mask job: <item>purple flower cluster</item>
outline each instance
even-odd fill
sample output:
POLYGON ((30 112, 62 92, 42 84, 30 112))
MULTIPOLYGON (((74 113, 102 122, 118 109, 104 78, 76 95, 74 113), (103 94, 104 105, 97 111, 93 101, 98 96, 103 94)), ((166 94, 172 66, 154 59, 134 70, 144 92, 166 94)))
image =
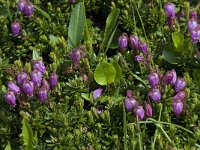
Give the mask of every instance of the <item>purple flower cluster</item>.
POLYGON ((145 55, 149 54, 148 53, 148 47, 146 43, 146 42, 141 41, 136 35, 131 35, 129 38, 128 35, 125 33, 123 33, 118 39, 118 43, 119 47, 124 51, 128 46, 129 41, 130 43, 131 50, 132 49, 137 49, 145 55))
MULTIPOLYGON (((32 3, 28 0, 19 0, 17 6, 18 10, 23 14, 29 17, 29 18, 33 15, 34 9, 34 7, 32 3)), ((20 24, 16 19, 11 25, 12 36, 13 35, 15 37, 19 35, 21 28, 20 24)))
POLYGON ((137 98, 133 96, 132 97, 132 93, 131 90, 127 90, 127 93, 126 98, 124 102, 125 107, 126 111, 132 112, 131 111, 135 113, 135 115, 139 118, 137 119, 143 120, 145 115, 145 113, 146 111, 146 115, 149 117, 152 117, 152 108, 150 104, 148 103, 145 104, 145 110, 142 105, 137 102, 137 98))
POLYGON ((167 2, 166 4, 165 2, 164 9, 164 10, 167 16, 167 22, 170 28, 173 28, 175 24, 175 19, 176 9, 174 4, 169 2, 167 2))
POLYGON ((23 14, 24 14, 29 17, 31 17, 32 16, 34 11, 34 7, 32 3, 28 0, 19 0, 17 6, 18 10, 23 14))
POLYGON ((8 91, 5 94, 5 99, 8 104, 13 107, 17 106, 16 105, 16 101, 17 95, 22 94, 26 95, 29 97, 33 97, 35 94, 41 102, 45 102, 46 101, 48 97, 48 93, 51 87, 52 90, 58 83, 58 76, 54 73, 52 73, 49 79, 49 81, 43 77, 43 75, 46 71, 46 68, 41 60, 36 60, 32 62, 32 71, 29 76, 28 72, 22 71, 17 75, 16 82, 14 81, 9 82, 7 87, 8 91))
POLYGON ((148 100, 149 98, 155 102, 160 102, 162 96, 161 91, 163 91, 165 88, 165 86, 170 85, 172 86, 176 94, 173 98, 173 104, 172 102, 174 114, 178 116, 182 111, 183 107, 183 101, 187 100, 186 99, 186 93, 184 90, 186 86, 186 82, 184 78, 177 78, 177 74, 176 74, 175 70, 170 70, 172 71, 168 71, 165 75, 162 75, 157 71, 152 72, 148 77, 149 84, 151 85, 151 90, 148 94, 148 100))
POLYGON ((191 39, 193 43, 197 43, 200 39, 200 24, 198 24, 198 17, 196 12, 195 11, 191 11, 193 12, 190 12, 190 20, 187 22, 187 26, 190 33, 191 39))

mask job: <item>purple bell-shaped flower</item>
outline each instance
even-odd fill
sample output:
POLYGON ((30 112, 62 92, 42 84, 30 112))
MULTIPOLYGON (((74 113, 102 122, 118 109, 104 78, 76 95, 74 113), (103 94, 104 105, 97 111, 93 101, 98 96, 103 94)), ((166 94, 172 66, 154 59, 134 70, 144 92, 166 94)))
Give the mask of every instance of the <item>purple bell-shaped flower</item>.
POLYGON ((152 88, 154 88, 159 84, 160 80, 158 73, 154 72, 150 74, 149 74, 148 78, 149 84, 150 84, 152 88))
POLYGON ((79 65, 81 57, 81 53, 79 49, 74 49, 72 50, 71 50, 70 54, 70 58, 74 65, 79 65))
POLYGON ((158 89, 154 89, 148 93, 148 95, 153 101, 158 102, 161 100, 161 94, 159 90, 158 89))
POLYGON ((176 116, 180 115, 180 113, 181 113, 183 108, 183 104, 182 101, 178 100, 177 101, 173 101, 172 108, 173 106, 173 110, 176 116))
POLYGON ((11 91, 12 91, 17 94, 20 94, 21 92, 20 88, 13 82, 12 81, 8 83, 8 90, 11 91))
POLYGON ((19 11, 23 14, 25 14, 25 12, 26 0, 19 0, 17 6, 19 11))
POLYGON ((140 55, 136 55, 135 57, 135 61, 139 62, 143 62, 144 61, 144 57, 140 55))
POLYGON ((177 79, 176 84, 175 82, 175 87, 174 88, 176 93, 177 93, 182 90, 186 87, 186 82, 184 78, 180 79, 181 78, 177 79))
POLYGON ((30 97, 32 97, 34 94, 34 83, 31 81, 26 80, 26 82, 24 79, 22 86, 22 88, 24 92, 25 93, 30 97))
POLYGON ((46 69, 45 65, 44 65, 43 61, 39 60, 34 60, 32 64, 33 68, 33 70, 37 70, 41 72, 43 75, 45 73, 46 69))
POLYGON ((42 87, 47 88, 45 89, 50 90, 50 86, 47 80, 45 79, 43 79, 42 82, 42 87))
POLYGON ((25 14, 29 17, 31 17, 32 16, 34 11, 34 7, 32 3, 29 1, 27 1, 25 7, 25 14))
POLYGON ((165 2, 164 8, 165 12, 167 15, 167 17, 171 17, 174 18, 175 16, 176 11, 175 6, 173 3, 167 2, 166 4, 165 2))
POLYGON ((164 75, 165 84, 169 85, 168 84, 174 85, 176 83, 177 77, 176 71, 174 69, 172 70, 167 72, 165 76, 164 75))
POLYGON ((143 106, 137 106, 135 109, 135 114, 138 118, 139 120, 143 120, 144 118, 145 112, 143 108, 143 106))
POLYGON ((17 81, 19 85, 22 85, 23 81, 23 80, 27 80, 28 78, 28 77, 27 73, 23 72, 20 72, 17 76, 17 81))
POLYGON ((145 110, 146 114, 148 117, 152 117, 152 108, 150 104, 146 103, 145 106, 145 110))
POLYGON ((101 96, 102 92, 103 89, 101 88, 99 88, 93 91, 93 100, 95 100, 99 97, 101 96))
POLYGON ((58 83, 58 77, 56 73, 52 73, 50 77, 50 84, 51 88, 54 88, 58 83))
POLYGON ((177 100, 183 101, 181 100, 185 99, 186 95, 186 92, 185 91, 181 91, 179 92, 173 97, 173 101, 179 101, 177 100))
POLYGON ((14 92, 11 91, 7 91, 7 93, 5 93, 5 98, 6 102, 12 107, 15 107, 16 105, 16 98, 14 92))
POLYGON ((139 38, 137 36, 133 35, 132 34, 129 38, 131 47, 133 49, 137 49, 138 48, 139 38))
POLYGON ((14 21, 11 25, 12 36, 13 35, 15 37, 19 35, 20 29, 21 28, 19 23, 16 21, 14 21))
POLYGON ((126 33, 123 33, 118 39, 118 43, 120 48, 123 50, 125 50, 128 44, 128 37, 126 33))
POLYGON ((38 98, 42 103, 46 101, 48 97, 48 90, 45 88, 43 87, 39 89, 38 92, 38 98))
POLYGON ((139 41, 138 48, 143 54, 147 55, 148 53, 148 47, 146 43, 146 42, 139 41))
POLYGON ((197 28, 198 24, 197 20, 193 19, 190 19, 187 23, 188 30, 191 32, 193 30, 197 28))
POLYGON ((37 88, 38 87, 41 85, 42 79, 42 73, 41 72, 37 70, 33 70, 31 74, 31 82, 32 80, 34 84, 37 88))

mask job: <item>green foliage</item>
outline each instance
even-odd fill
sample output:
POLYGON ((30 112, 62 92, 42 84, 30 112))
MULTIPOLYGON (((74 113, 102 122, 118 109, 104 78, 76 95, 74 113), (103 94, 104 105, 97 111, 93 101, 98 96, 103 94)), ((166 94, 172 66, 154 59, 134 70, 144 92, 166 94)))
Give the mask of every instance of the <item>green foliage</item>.
MULTIPOLYGON (((0 46, 0 141, 0 149, 42 149, 83 149, 120 149, 200 149, 200 124, 199 120, 200 100, 200 71, 199 44, 193 44, 186 26, 190 9, 195 9, 200 17, 197 1, 172 1, 176 7, 176 13, 182 8, 187 16, 179 21, 176 17, 174 29, 167 26, 167 18, 163 9, 164 1, 134 0, 105 1, 93 0, 76 1, 74 5, 66 1, 44 1, 32 0, 35 10, 33 16, 29 18, 19 12, 16 6, 17 1, 0 0, 0 29, 1 33, 0 46), (140 105, 144 106, 149 99, 148 94, 150 87, 147 80, 147 76, 155 68, 162 76, 169 70, 175 69, 179 77, 184 77, 187 82, 187 98, 181 115, 175 116, 173 112, 172 103, 175 93, 172 86, 167 86, 161 91, 162 97, 160 104, 150 101, 153 111, 152 119, 145 116, 144 120, 137 121, 134 111, 125 113, 124 102, 127 90, 131 90, 134 97, 140 105), (6 102, 4 96, 7 89, 7 82, 16 80, 16 75, 22 70, 31 73, 31 67, 30 60, 42 59, 48 71, 44 75, 47 80, 51 72, 57 72, 59 82, 58 86, 50 91, 48 101, 42 104, 36 97, 32 98, 25 96, 17 96, 17 107, 10 107, 6 102), (151 53, 144 58, 150 58, 149 65, 135 62, 135 56, 140 54, 139 50, 133 49, 128 45, 126 51, 121 51, 118 46, 118 38, 125 31, 129 36, 132 34, 137 35, 141 40, 145 39, 151 53), (69 57, 70 49, 84 46, 79 65, 73 65, 69 57), (12 22, 17 19, 21 26, 20 34, 16 37, 12 37, 10 26, 12 22), (95 100, 93 98, 94 90, 101 86, 102 90, 102 95, 95 100)), ((161 89, 163 85, 156 87, 161 89)))
POLYGON ((69 49, 78 47, 81 41, 82 36, 84 27, 84 12, 83 7, 81 2, 77 4, 73 10, 71 14, 69 25, 68 32, 68 45, 69 49))

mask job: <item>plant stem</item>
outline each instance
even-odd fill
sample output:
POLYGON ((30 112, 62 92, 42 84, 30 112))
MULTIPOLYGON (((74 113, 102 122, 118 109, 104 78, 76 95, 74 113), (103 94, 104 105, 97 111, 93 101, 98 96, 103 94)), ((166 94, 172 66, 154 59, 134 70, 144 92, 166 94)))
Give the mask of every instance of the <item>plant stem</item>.
MULTIPOLYGON (((154 150, 155 148, 155 144, 158 132, 158 127, 157 127, 155 132, 154 137, 153 143, 151 149, 154 150)), ((159 123, 160 121, 162 111, 162 107, 163 107, 162 103, 160 103, 160 109, 158 121, 159 123)))
POLYGON ((141 133, 139 120, 138 116, 136 116, 137 124, 138 136, 139 150, 143 150, 142 146, 142 142, 141 133))
POLYGON ((123 57, 119 52, 118 54, 121 58, 121 59, 125 65, 125 66, 128 70, 131 75, 136 79, 146 85, 147 83, 142 79, 138 76, 132 72, 128 66, 128 65, 123 57))
POLYGON ((127 150, 127 128, 126 117, 126 113, 124 103, 123 104, 123 122, 124 136, 124 150, 127 150))

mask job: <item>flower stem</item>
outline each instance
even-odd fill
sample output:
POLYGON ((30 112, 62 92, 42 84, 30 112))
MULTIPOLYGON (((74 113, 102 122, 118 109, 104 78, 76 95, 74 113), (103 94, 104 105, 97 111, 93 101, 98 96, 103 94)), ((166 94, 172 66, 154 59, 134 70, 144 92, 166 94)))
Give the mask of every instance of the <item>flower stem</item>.
POLYGON ((142 142, 141 133, 139 120, 138 116, 136 116, 137 124, 138 136, 139 150, 143 150, 142 146, 142 142))
POLYGON ((123 122, 124 136, 124 150, 127 150, 127 130, 126 117, 126 113, 124 103, 123 104, 123 122))

